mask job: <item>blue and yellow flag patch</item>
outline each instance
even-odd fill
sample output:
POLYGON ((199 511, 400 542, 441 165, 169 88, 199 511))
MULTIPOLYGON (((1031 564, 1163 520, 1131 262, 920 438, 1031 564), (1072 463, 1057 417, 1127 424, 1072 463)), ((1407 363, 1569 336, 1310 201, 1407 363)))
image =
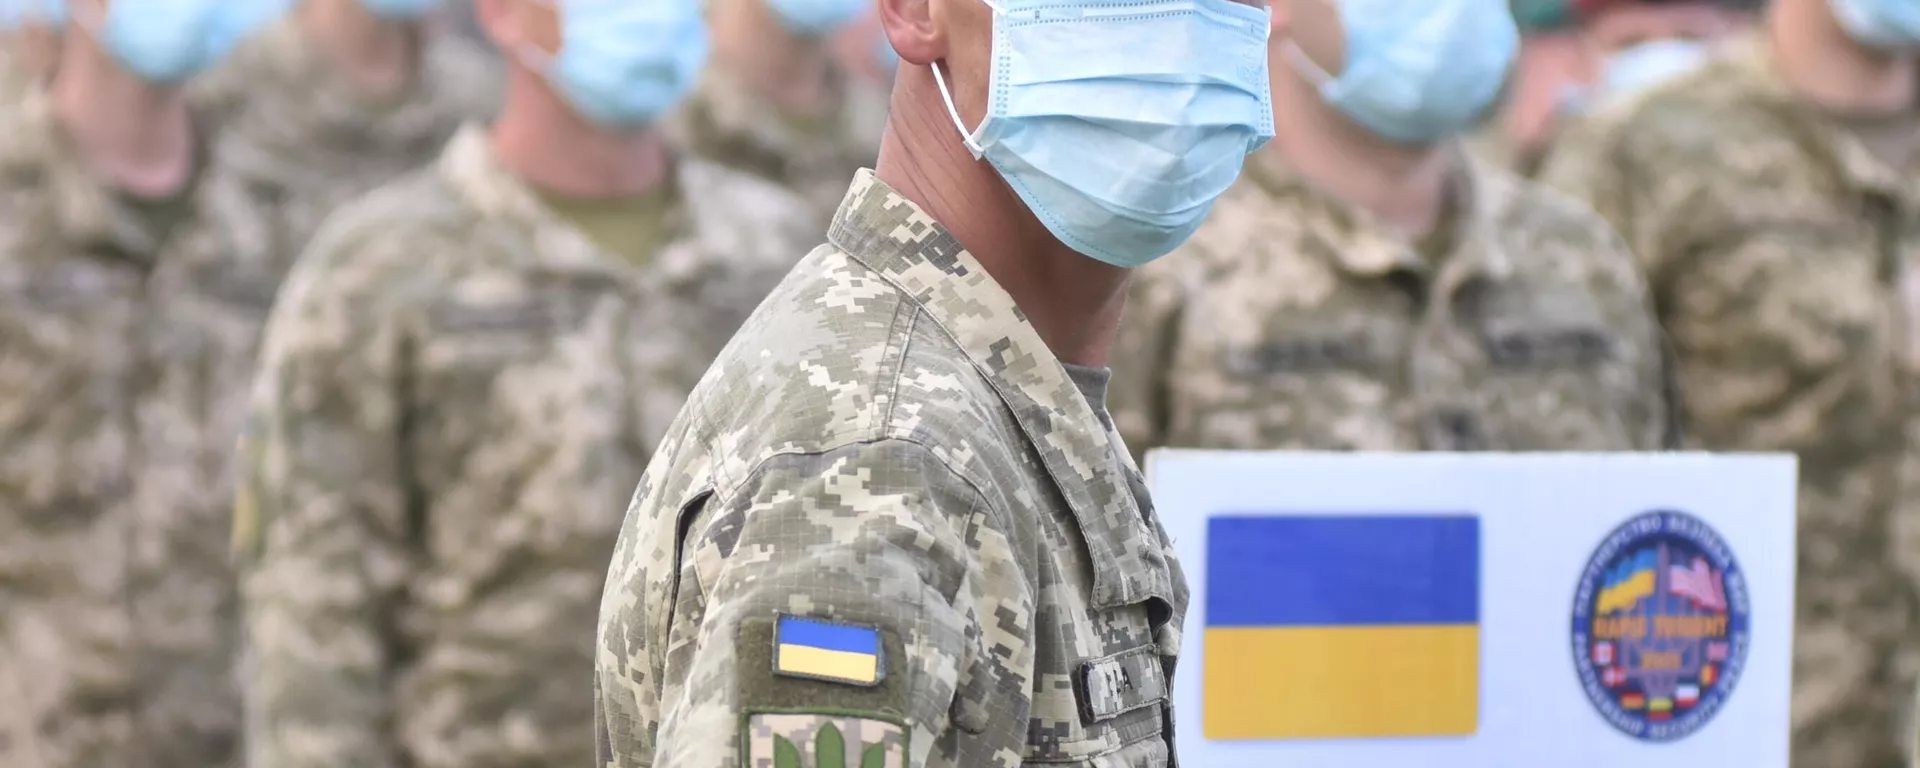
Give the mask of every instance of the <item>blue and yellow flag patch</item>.
POLYGON ((1472 515, 1284 516, 1216 516, 1209 521, 1203 664, 1202 732, 1208 740, 1247 740, 1458 736, 1475 733, 1478 727, 1480 654, 1480 564, 1478 519, 1472 515))
POLYGON ((885 676, 884 655, 879 628, 785 615, 780 615, 776 622, 772 671, 778 675, 860 686, 876 686, 885 676))

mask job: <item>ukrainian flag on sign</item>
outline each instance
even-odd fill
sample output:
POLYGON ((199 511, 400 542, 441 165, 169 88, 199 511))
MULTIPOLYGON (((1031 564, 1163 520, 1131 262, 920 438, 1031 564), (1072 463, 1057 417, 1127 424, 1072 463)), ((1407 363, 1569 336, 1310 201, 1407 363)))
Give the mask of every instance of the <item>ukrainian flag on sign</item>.
POLYGON ((1473 516, 1227 516, 1210 519, 1207 543, 1202 732, 1209 740, 1240 740, 1468 735, 1476 731, 1479 697, 1479 523, 1473 516))

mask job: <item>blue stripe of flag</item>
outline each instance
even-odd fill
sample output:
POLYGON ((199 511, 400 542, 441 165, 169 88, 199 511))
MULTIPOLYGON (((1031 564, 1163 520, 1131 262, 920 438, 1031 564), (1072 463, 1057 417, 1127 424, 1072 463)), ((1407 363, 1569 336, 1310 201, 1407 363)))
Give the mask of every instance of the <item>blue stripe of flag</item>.
POLYGON ((830 650, 875 655, 879 654, 879 634, 877 629, 836 624, 783 615, 778 621, 778 643, 797 645, 830 650))
POLYGON ((1479 620, 1479 522, 1476 516, 1220 516, 1208 520, 1206 625, 1210 627, 1257 627, 1473 624, 1479 620))

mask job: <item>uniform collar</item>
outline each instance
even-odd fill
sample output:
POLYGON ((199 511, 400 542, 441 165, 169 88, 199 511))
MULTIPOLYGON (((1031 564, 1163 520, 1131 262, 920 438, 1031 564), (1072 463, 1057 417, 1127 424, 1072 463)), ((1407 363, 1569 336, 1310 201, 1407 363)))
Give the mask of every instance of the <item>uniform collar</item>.
POLYGON ((1756 97, 1766 109, 1784 118, 1802 142, 1824 156, 1851 187, 1859 191, 1888 198, 1909 211, 1920 207, 1920 179, 1908 179, 1874 155, 1854 134, 1825 113, 1801 99, 1778 72, 1778 63, 1768 37, 1762 32, 1756 32, 1731 42, 1713 77, 1729 77, 1739 89, 1756 97))
MULTIPOLYGON (((628 272, 625 262, 600 250, 582 233, 554 213, 525 183, 497 162, 486 128, 470 123, 455 134, 437 163, 437 172, 463 203, 490 222, 516 226, 529 232, 531 250, 544 267, 557 269, 628 272)), ((647 276, 676 284, 696 279, 704 270, 702 254, 692 247, 666 247, 644 268, 647 276)), ((669 214, 667 232, 686 233, 693 227, 684 194, 669 214)))
MULTIPOLYGON (((1337 268, 1354 276, 1376 279, 1397 270, 1434 274, 1434 270, 1407 239, 1390 231, 1367 212, 1324 191, 1275 155, 1268 154, 1248 164, 1245 174, 1275 200, 1288 202, 1288 211, 1305 210, 1338 226, 1326 232, 1315 232, 1327 248, 1319 249, 1337 268)), ((1513 273, 1513 265, 1501 233, 1501 213, 1512 204, 1513 186, 1457 143, 1448 150, 1456 156, 1456 169, 1448 181, 1450 194, 1455 196, 1455 242, 1441 260, 1434 278, 1444 293, 1474 277, 1502 281, 1513 273)))
POLYGON ((1135 603, 1152 596, 1172 602, 1173 590, 1164 557, 1147 528, 1116 462, 1108 434, 1058 361, 1012 299, 952 235, 917 206, 879 181, 870 170, 860 170, 831 223, 828 239, 835 246, 885 278, 959 346, 1008 407, 1072 511, 1094 561, 1117 566, 1094 568, 1093 602, 1101 608, 1135 603))
MULTIPOLYGON (((0 108, 0 178, 6 178, 4 185, 38 187, 51 205, 48 220, 42 224, 52 228, 60 239, 82 249, 105 249, 141 265, 150 267, 176 222, 156 222, 141 214, 127 199, 99 180, 85 165, 56 124, 50 91, 42 84, 27 85, 12 108, 0 108)), ((195 177, 188 182, 189 189, 181 194, 195 194, 209 163, 209 143, 199 134, 195 154, 195 177)))
MULTIPOLYGON (((229 129, 248 139, 227 149, 242 168, 256 168, 269 176, 304 158, 324 158, 327 164, 363 155, 368 162, 385 162, 389 153, 410 148, 431 152, 434 144, 444 140, 449 128, 463 120, 482 117, 492 76, 474 69, 492 65, 484 55, 453 35, 425 34, 417 78, 402 93, 383 103, 370 103, 308 39, 299 26, 299 14, 286 15, 250 39, 225 62, 217 76, 204 78, 196 96, 216 109, 241 109, 247 112, 229 129)), ((338 173, 337 168, 318 169, 338 173)))
MULTIPOLYGON (((779 111, 723 69, 710 68, 702 74, 693 96, 681 108, 676 120, 682 138, 705 156, 739 165, 762 176, 783 181, 799 169, 786 167, 792 158, 808 154, 817 155, 830 150, 844 127, 837 119, 844 110, 828 109, 814 126, 802 126, 779 111)), ((831 100, 843 100, 849 83, 835 70, 828 85, 831 100)))

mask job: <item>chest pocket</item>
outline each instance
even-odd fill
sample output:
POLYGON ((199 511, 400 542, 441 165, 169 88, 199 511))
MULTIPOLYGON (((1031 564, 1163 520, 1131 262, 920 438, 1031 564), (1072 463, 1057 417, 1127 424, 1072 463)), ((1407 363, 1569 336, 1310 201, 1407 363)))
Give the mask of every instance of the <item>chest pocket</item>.
POLYGON ((1263 377, 1279 375, 1309 375, 1334 372, 1375 372, 1385 368, 1386 360, 1376 339, 1362 332, 1329 329, 1267 340, 1229 352, 1227 362, 1230 370, 1243 377, 1263 377))
POLYGON ((1487 292, 1471 309, 1471 328, 1492 373, 1567 371, 1589 371, 1617 358, 1619 353, 1594 301, 1582 292, 1524 287, 1487 292))
POLYGON ((552 353, 556 340, 582 331, 603 296, 601 291, 556 287, 515 290, 504 296, 483 298, 449 297, 435 302, 426 309, 427 339, 425 352, 430 365, 454 370, 489 369, 531 360, 552 353))

